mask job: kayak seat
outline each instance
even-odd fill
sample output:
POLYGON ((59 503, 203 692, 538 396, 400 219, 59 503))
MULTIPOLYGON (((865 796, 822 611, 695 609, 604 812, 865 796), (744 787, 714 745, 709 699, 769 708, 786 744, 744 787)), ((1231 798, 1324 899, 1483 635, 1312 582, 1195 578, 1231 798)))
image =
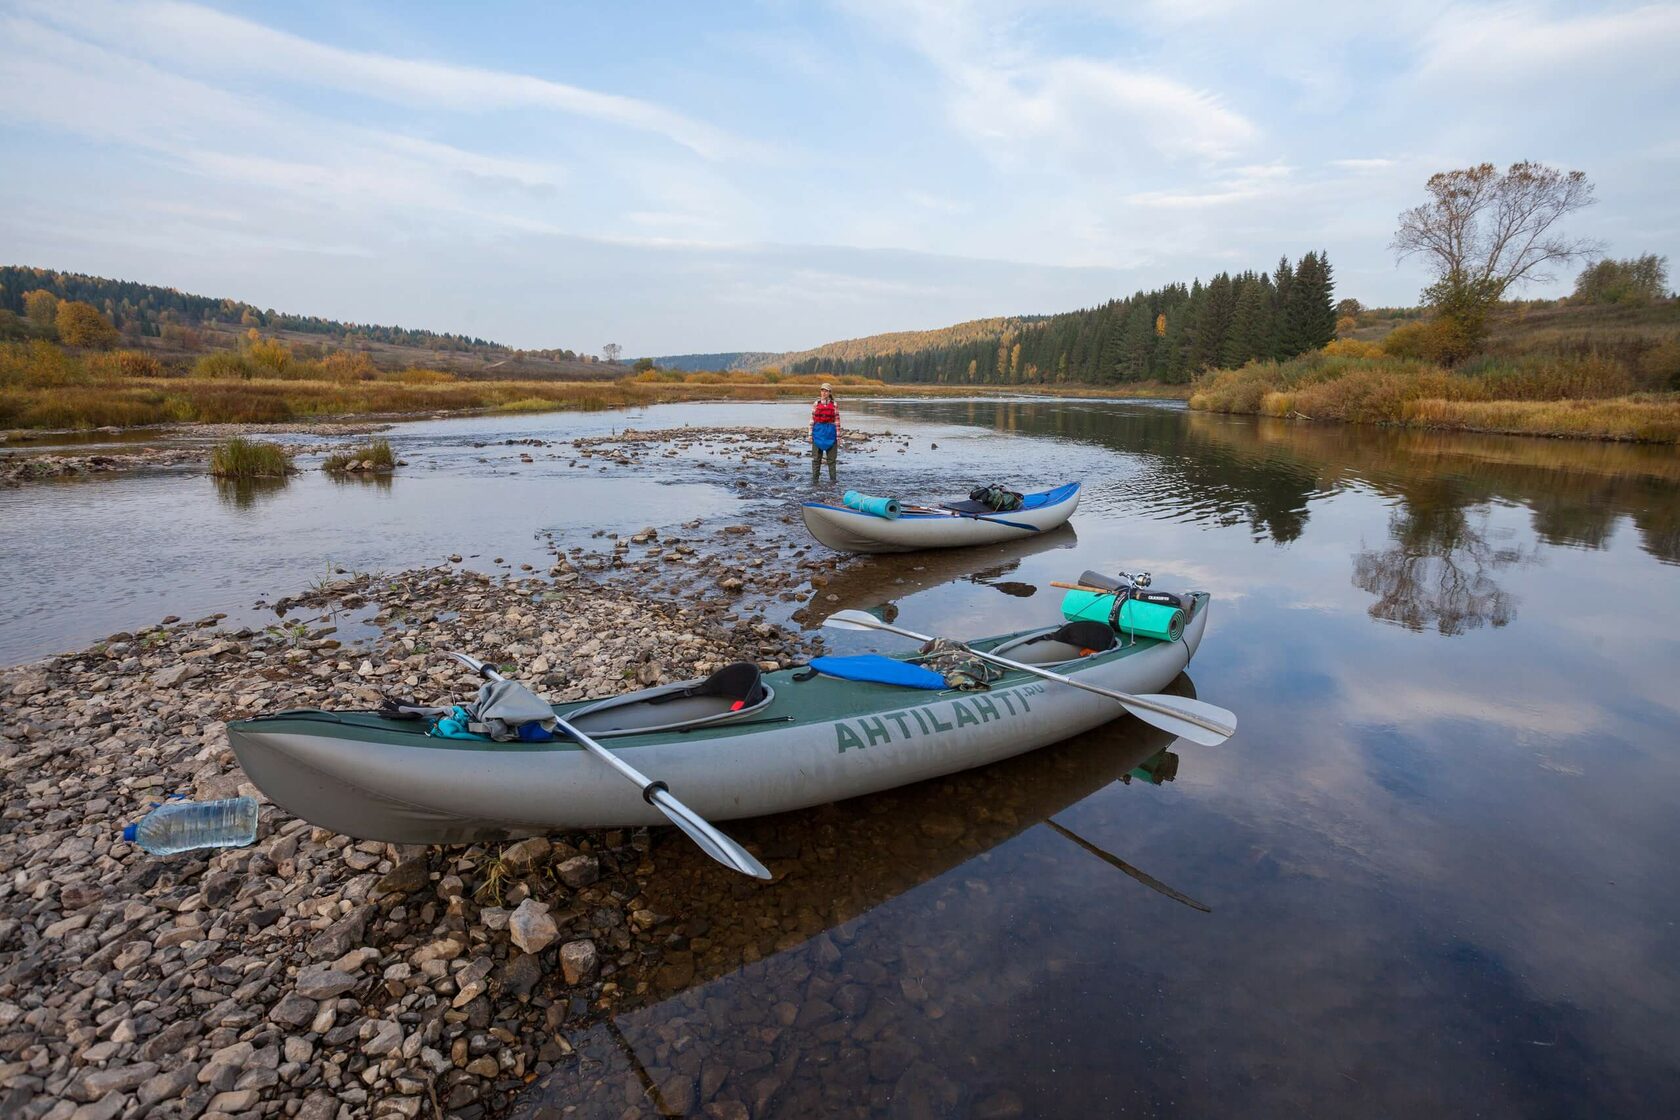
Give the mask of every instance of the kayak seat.
POLYGON ((728 701, 733 711, 756 704, 763 696, 762 673, 757 664, 742 661, 729 664, 717 670, 701 681, 687 688, 648 698, 645 703, 656 705, 684 699, 713 698, 728 701))
POLYGON ((984 515, 992 515, 999 512, 981 502, 969 500, 958 501, 941 503, 940 508, 963 514, 984 515))
POLYGON ((703 680, 635 692, 602 700, 574 709, 564 717, 575 729, 596 738, 698 728, 762 708, 773 702, 774 692, 762 679, 760 668, 751 662, 739 662, 724 666, 703 680))
POLYGON ((1104 623, 1090 620, 1076 620, 1064 624, 1059 628, 1009 642, 997 647, 993 652, 1024 663, 1042 666, 1062 664, 1109 651, 1115 647, 1118 640, 1112 629, 1104 623))
POLYGON ((1104 652, 1113 647, 1117 640, 1114 630, 1105 623, 1089 620, 1076 620, 1068 622, 1056 630, 1032 639, 1028 644, 1047 642, 1056 642, 1092 652, 1104 652))

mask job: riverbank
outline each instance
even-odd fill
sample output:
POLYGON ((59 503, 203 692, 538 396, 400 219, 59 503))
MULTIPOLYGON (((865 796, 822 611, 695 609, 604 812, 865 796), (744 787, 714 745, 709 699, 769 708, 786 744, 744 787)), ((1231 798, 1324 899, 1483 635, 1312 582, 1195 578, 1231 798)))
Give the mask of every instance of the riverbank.
POLYGON ((772 400, 814 396, 819 384, 831 379, 844 395, 929 397, 1032 393, 1059 395, 1178 397, 1187 395, 1188 387, 1145 384, 1123 387, 890 384, 861 377, 786 376, 752 372, 679 374, 656 371, 617 380, 489 380, 432 369, 377 370, 364 363, 343 368, 277 359, 272 368, 232 352, 209 356, 189 369, 173 370, 139 351, 81 352, 39 341, 0 344, 0 431, 81 430, 179 424, 278 424, 314 420, 393 420, 499 412, 591 411, 677 402, 772 400))
POLYGON ((1680 392, 1635 392, 1636 385, 1618 366, 1592 357, 1486 362, 1468 372, 1452 371, 1420 360, 1384 356, 1379 353, 1318 351, 1284 363, 1254 362, 1239 369, 1216 372, 1197 384, 1189 400, 1190 409, 1317 421, 1384 424, 1438 430, 1680 444, 1680 392))
POLYGON ((548 579, 533 575, 493 577, 444 566, 394 575, 343 579, 277 604, 277 626, 225 631, 215 617, 118 634, 91 648, 0 672, 1 863, 13 870, 0 885, 0 1066, 7 1116, 114 1117, 151 1107, 154 1115, 284 1114, 326 1120, 347 1106, 356 1114, 481 1116, 570 1055, 563 1027, 603 1016, 631 992, 614 980, 625 962, 658 952, 669 918, 643 905, 639 892, 669 839, 635 829, 444 849, 351 841, 265 805, 256 846, 158 860, 119 838, 119 827, 171 792, 201 799, 253 794, 227 744, 224 720, 293 707, 370 707, 388 690, 435 702, 472 695, 478 683, 436 651, 457 647, 524 668, 523 678, 556 698, 605 695, 644 683, 690 677, 744 656, 771 668, 799 659, 807 647, 759 621, 741 618, 714 582, 690 581, 688 600, 638 596, 632 576, 658 564, 658 535, 636 534, 602 564, 628 577, 608 596, 583 583, 571 561, 558 556, 548 579), (384 637, 361 650, 339 645, 335 619, 373 603, 384 637))

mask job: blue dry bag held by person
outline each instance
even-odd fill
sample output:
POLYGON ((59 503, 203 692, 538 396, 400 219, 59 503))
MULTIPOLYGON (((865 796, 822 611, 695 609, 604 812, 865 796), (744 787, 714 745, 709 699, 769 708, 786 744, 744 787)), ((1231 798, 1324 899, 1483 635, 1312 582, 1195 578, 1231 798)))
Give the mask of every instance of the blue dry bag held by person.
POLYGON ((822 461, 826 457, 830 482, 837 482, 837 447, 840 436, 840 426, 838 412, 830 385, 824 383, 821 388, 820 396, 813 406, 809 434, 812 450, 812 484, 819 482, 822 461))

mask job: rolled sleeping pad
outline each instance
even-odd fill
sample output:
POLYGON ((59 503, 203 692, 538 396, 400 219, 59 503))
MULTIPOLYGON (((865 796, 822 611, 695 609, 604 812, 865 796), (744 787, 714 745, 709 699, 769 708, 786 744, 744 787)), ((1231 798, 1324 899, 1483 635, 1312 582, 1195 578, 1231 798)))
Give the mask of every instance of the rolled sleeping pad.
MULTIPOLYGON (((1118 626, 1119 633, 1165 640, 1176 640, 1182 635, 1185 619, 1184 610, 1166 605, 1128 600, 1122 605, 1118 626)), ((1069 620, 1092 620, 1107 623, 1114 606, 1115 596, 1075 590, 1065 593, 1062 605, 1063 617, 1069 620)))
POLYGON ((900 504, 897 499, 864 495, 854 490, 847 490, 842 497, 843 504, 851 509, 889 519, 897 519, 901 513, 900 504))

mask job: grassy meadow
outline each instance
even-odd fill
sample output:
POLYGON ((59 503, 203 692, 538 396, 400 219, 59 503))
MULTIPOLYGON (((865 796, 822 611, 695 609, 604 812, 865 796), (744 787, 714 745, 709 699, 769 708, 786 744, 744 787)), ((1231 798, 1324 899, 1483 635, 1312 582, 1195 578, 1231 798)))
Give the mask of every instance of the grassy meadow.
POLYGON ((1479 353, 1451 367, 1433 358, 1429 321, 1403 322, 1376 340, 1343 336, 1324 348, 1285 362, 1252 362, 1238 369, 1209 372, 1198 379, 1189 402, 1192 409, 1318 420, 1394 424, 1427 428, 1668 443, 1680 443, 1680 302, 1671 300, 1643 306, 1516 305, 1502 309, 1479 353))

